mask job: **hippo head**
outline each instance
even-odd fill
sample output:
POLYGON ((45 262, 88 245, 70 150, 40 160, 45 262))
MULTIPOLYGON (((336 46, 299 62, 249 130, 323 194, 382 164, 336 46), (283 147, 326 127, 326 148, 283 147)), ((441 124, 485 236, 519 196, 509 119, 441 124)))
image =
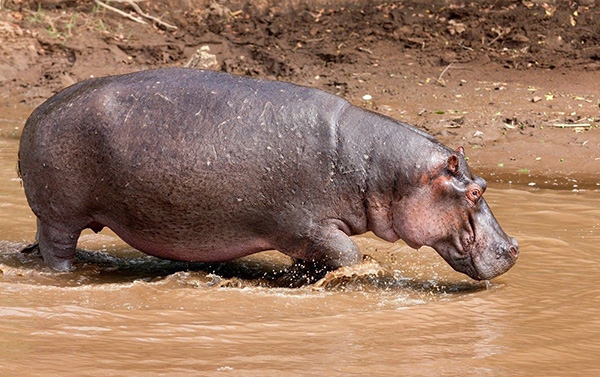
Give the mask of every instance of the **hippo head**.
POLYGON ((473 175, 468 167, 464 158, 464 149, 459 147, 457 153, 453 153, 434 164, 434 168, 419 177, 419 183, 411 186, 414 190, 404 193, 399 201, 394 203, 393 214, 393 225, 395 233, 410 246, 416 248, 425 245, 433 247, 454 269, 478 280, 490 279, 504 273, 515 264, 518 254, 518 245, 516 240, 505 233, 500 226, 482 196, 486 189, 486 182, 480 177, 473 175))

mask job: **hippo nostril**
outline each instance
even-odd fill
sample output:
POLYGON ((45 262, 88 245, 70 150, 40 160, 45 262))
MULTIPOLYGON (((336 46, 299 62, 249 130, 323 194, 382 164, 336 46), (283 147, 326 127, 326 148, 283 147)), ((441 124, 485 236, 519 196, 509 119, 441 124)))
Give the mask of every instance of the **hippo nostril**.
POLYGON ((514 246, 510 246, 509 251, 512 257, 515 258, 518 256, 518 248, 514 246))
POLYGON ((518 249, 518 244, 517 240, 513 237, 510 237, 510 239, 512 246, 513 246, 518 249))

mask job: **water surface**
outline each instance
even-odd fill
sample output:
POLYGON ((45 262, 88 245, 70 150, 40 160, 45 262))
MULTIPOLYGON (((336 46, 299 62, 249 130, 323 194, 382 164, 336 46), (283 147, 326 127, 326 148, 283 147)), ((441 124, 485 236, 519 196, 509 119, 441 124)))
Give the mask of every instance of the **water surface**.
POLYGON ((0 114, 0 375, 127 376, 221 376, 367 375, 456 376, 558 375, 591 376, 600 373, 600 255, 599 251, 600 193, 592 191, 527 190, 520 187, 492 185, 485 196, 505 231, 520 240, 520 258, 515 268, 487 285, 455 272, 431 249, 412 250, 402 243, 391 244, 368 235, 355 238, 361 249, 375 260, 344 275, 333 276, 320 284, 291 289, 276 287, 272 275, 289 262, 275 251, 224 264, 190 264, 164 261, 139 254, 109 232, 85 232, 79 243, 77 270, 63 275, 46 269, 37 257, 19 254, 18 250, 34 239, 35 220, 27 205, 15 169, 20 129, 29 109, 2 107, 0 114))

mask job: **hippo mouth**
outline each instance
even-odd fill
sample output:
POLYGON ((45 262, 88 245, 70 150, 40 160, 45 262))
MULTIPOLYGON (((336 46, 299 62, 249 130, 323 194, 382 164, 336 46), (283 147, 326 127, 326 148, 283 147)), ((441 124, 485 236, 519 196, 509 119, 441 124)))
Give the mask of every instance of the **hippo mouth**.
POLYGON ((475 280, 488 280, 502 274, 512 267, 516 261, 518 253, 516 246, 502 248, 500 245, 480 245, 475 238, 467 238, 468 242, 464 241, 465 237, 456 237, 450 240, 442 240, 433 247, 452 268, 457 271, 465 274, 475 280))
POLYGON ((474 244, 476 239, 475 229, 473 217, 469 213, 468 217, 468 221, 465 222, 466 228, 461 236, 460 236, 458 245, 460 246, 459 252, 463 255, 470 255, 474 244))
POLYGON ((467 275, 471 278, 477 280, 482 280, 482 277, 475 264, 470 250, 472 246, 472 242, 471 244, 465 245, 469 247, 463 247, 463 254, 459 256, 450 257, 449 259, 444 258, 450 265, 453 269, 459 272, 463 273, 467 275))
POLYGON ((452 267, 457 271, 464 273, 474 280, 482 280, 481 274, 477 269, 476 265, 473 260, 471 253, 467 252, 468 253, 458 260, 454 261, 454 264, 450 263, 451 267, 452 267))
POLYGON ((459 242, 449 241, 441 241, 432 246, 445 261, 456 271, 463 273, 476 280, 481 280, 480 275, 475 265, 470 252, 466 251, 471 249, 471 244, 468 245, 468 249, 463 246, 459 242))
POLYGON ((464 227, 460 235, 455 235, 451 243, 451 249, 448 254, 450 260, 445 258, 450 265, 456 270, 467 275, 472 278, 477 280, 481 280, 479 271, 477 269, 472 256, 472 251, 473 251, 476 239, 475 228, 472 217, 470 213, 464 227))
POLYGON ((473 224, 470 215, 467 227, 466 227, 460 235, 455 235, 448 240, 444 240, 432 246, 452 268, 457 271, 465 274, 475 280, 483 280, 482 275, 477 268, 473 258, 473 251, 475 247, 476 241, 473 224))

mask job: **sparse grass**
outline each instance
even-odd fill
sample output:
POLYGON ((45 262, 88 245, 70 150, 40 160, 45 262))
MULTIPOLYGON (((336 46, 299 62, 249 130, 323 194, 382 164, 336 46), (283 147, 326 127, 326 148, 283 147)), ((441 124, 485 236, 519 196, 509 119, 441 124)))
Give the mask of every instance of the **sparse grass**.
MULTIPOLYGON (((80 12, 68 13, 57 13, 49 11, 45 11, 39 2, 36 11, 26 10, 29 15, 26 20, 33 26, 42 27, 51 37, 60 39, 64 41, 72 37, 77 33, 77 29, 83 27, 91 28, 100 32, 104 33, 109 31, 108 25, 106 25, 102 18, 103 14, 95 4, 91 13, 80 12)), ((123 29, 122 24, 119 28, 123 29)))
POLYGON ((104 32, 108 31, 107 27, 106 27, 101 19, 98 19, 97 21, 97 25, 96 29, 99 31, 104 32))
POLYGON ((38 3, 38 8, 36 12, 32 14, 32 16, 28 18, 28 20, 29 22, 34 24, 43 22, 42 21, 42 17, 44 13, 41 6, 41 3, 38 3))
POLYGON ((51 28, 47 28, 46 30, 51 37, 66 40, 68 37, 68 35, 63 32, 51 28))
MULTIPOLYGON (((130 38, 133 32, 129 26, 125 23, 118 22, 114 23, 106 17, 107 11, 96 3, 92 2, 92 8, 81 9, 72 7, 71 11, 59 11, 44 9, 41 3, 37 3, 37 10, 27 9, 23 9, 24 16, 24 20, 29 24, 29 28, 33 29, 60 40, 64 43, 78 34, 78 29, 84 28, 88 31, 93 31, 105 34, 117 34, 121 39, 130 38)), ((101 0, 107 4, 111 1, 101 0)))
POLYGON ((66 26, 68 36, 72 36, 72 31, 77 25, 77 19, 79 18, 79 14, 76 12, 71 16, 69 20, 65 25, 65 28, 66 26))
POLYGON ((42 3, 38 3, 38 7, 36 11, 28 11, 30 15, 27 19, 30 24, 43 26, 49 35, 55 38, 65 39, 67 37, 67 33, 56 26, 58 21, 64 16, 62 15, 52 17, 42 9, 41 4, 42 3))

